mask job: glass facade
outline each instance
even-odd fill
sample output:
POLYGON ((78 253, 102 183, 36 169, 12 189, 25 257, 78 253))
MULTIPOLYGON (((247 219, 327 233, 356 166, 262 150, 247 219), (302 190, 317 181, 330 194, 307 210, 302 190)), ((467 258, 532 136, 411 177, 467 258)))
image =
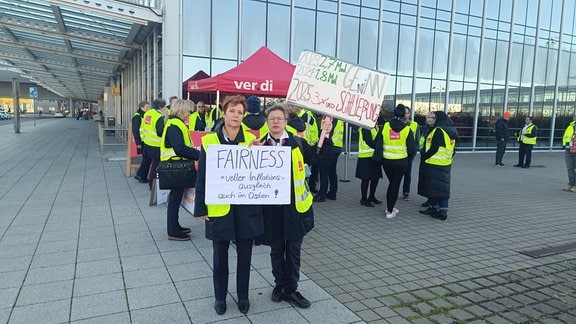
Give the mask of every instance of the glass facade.
POLYGON ((311 50, 390 74, 385 105, 389 109, 402 102, 413 108, 416 120, 422 125, 426 111, 443 110, 449 113, 461 135, 460 148, 467 150, 492 150, 496 147, 491 133, 494 123, 506 109, 512 112, 510 127, 517 130, 523 126, 525 116, 532 115, 540 131, 537 149, 559 149, 562 133, 574 114, 576 91, 576 28, 573 17, 576 13, 576 0, 306 0, 183 0, 185 23, 183 27, 183 61, 184 79, 202 69, 212 76, 234 67, 264 45, 293 64, 297 60, 301 50, 311 50))

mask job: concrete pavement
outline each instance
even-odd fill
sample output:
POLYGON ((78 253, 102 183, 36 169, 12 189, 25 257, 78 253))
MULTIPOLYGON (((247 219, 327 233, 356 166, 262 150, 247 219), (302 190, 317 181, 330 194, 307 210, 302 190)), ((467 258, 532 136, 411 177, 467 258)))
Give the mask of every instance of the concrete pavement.
MULTIPOLYGON (((339 183, 338 200, 315 204, 316 227, 304 240, 300 292, 314 303, 309 310, 297 309, 284 302, 274 304, 269 297, 273 284, 267 247, 255 246, 250 287, 251 310, 246 316, 235 307, 235 279, 231 273, 228 312, 223 317, 214 314, 211 274, 211 243, 204 238, 203 223, 181 212, 182 225, 192 227, 192 242, 167 241, 165 229, 165 206, 148 207, 149 193, 147 186, 124 176, 124 149, 108 150, 102 155, 98 144, 97 123, 66 118, 22 122, 22 134, 14 134, 12 125, 0 125, 0 134, 3 140, 0 157, 0 323, 61 323, 80 322, 125 323, 167 322, 174 323, 362 323, 449 323, 453 322, 510 323, 530 322, 571 323, 576 322, 576 251, 539 258, 532 258, 518 252, 575 242, 576 194, 562 191, 566 178, 562 153, 535 152, 531 169, 512 168, 518 153, 507 152, 503 161, 510 167, 493 167, 494 154, 457 154, 452 173, 452 194, 448 220, 443 222, 418 214, 419 204, 425 200, 413 194, 410 201, 399 201, 396 206, 400 211, 396 218, 384 219, 384 207, 367 208, 360 205, 359 182, 354 177, 355 160, 350 158, 346 172, 344 156, 339 163, 341 178, 352 181, 339 183)), ((382 180, 378 190, 378 197, 383 200, 387 181, 382 180)), ((415 160, 412 188, 415 192, 418 164, 415 160)), ((235 254, 231 251, 231 272, 235 267, 235 254)))

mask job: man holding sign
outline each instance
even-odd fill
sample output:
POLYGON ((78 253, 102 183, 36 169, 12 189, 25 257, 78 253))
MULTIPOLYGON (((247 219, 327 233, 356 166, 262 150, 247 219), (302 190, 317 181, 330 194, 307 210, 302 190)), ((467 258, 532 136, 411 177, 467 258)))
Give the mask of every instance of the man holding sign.
MULTIPOLYGON (((271 297, 275 303, 284 300, 301 308, 309 308, 311 303, 297 291, 299 277, 301 246, 303 242, 303 238, 314 226, 314 218, 312 206, 313 199, 306 182, 305 164, 316 164, 325 159, 331 154, 332 146, 331 139, 325 138, 322 149, 317 153, 317 148, 308 144, 304 139, 296 137, 286 131, 288 116, 285 105, 276 105, 267 110, 267 120, 269 133, 264 135, 259 144, 267 146, 286 146, 291 147, 291 200, 289 205, 269 205, 263 206, 263 210, 267 241, 271 247, 271 254, 272 272, 275 279, 275 285, 271 297)), ((325 128, 328 133, 331 129, 331 123, 326 123, 325 128)))

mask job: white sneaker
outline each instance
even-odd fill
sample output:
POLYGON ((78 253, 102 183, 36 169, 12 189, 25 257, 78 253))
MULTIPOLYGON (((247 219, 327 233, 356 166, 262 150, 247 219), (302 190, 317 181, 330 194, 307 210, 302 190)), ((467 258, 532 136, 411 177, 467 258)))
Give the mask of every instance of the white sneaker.
POLYGON ((395 217, 399 211, 397 208, 393 208, 393 211, 391 213, 387 211, 386 212, 386 218, 390 219, 391 218, 395 217))

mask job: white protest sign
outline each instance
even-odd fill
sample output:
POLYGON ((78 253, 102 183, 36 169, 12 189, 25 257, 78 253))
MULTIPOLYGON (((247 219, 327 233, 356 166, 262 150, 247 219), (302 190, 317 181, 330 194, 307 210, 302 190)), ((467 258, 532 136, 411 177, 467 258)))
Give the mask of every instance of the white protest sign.
POLYGON ((364 68, 324 55, 309 51, 302 51, 298 61, 288 90, 287 101, 296 105, 304 107, 322 114, 331 116, 365 128, 372 128, 377 120, 384 97, 389 75, 380 72, 364 68))
POLYGON ((254 146, 250 147, 233 145, 208 145, 206 155, 206 181, 205 204, 235 204, 274 205, 289 204, 291 196, 291 148, 279 146, 254 146))

